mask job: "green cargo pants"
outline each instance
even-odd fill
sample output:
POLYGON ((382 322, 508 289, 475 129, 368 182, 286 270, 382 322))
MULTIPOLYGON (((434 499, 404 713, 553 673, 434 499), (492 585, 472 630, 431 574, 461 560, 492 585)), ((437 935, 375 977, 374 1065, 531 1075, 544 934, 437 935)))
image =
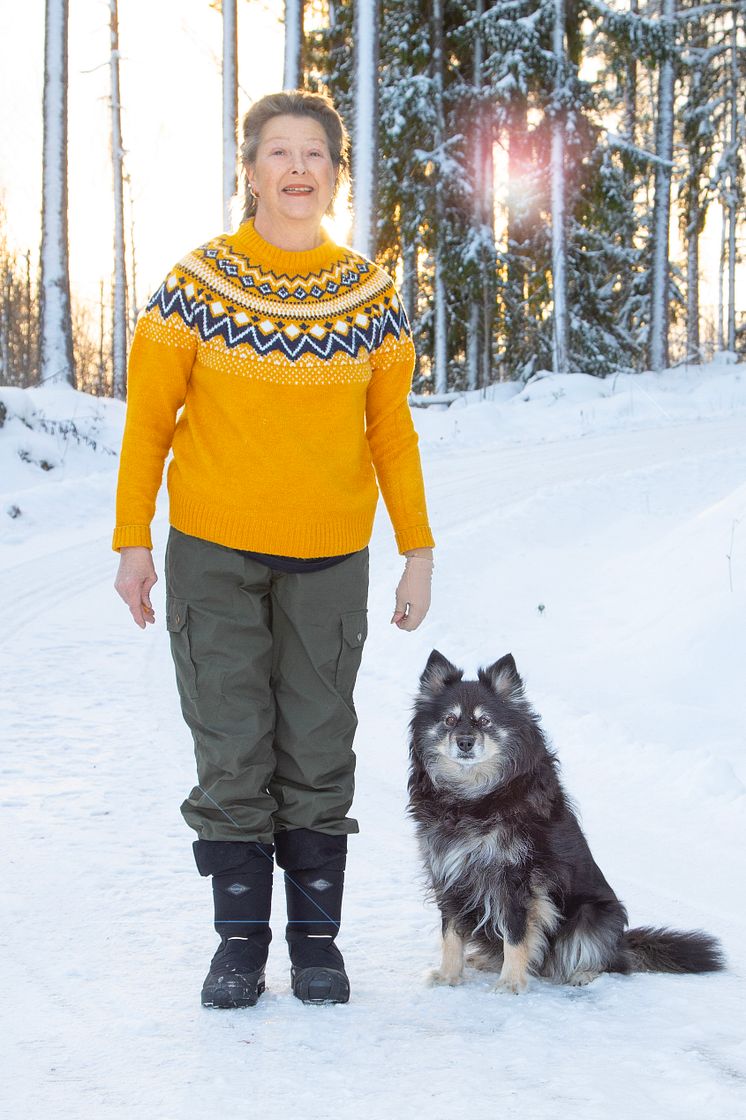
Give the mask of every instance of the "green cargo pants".
POLYGON ((355 756, 352 747, 357 721, 353 700, 353 690, 367 633, 368 548, 325 570, 298 574, 278 572, 229 548, 170 529, 166 553, 166 615, 183 715, 194 739, 198 782, 180 808, 185 820, 203 839, 272 842, 275 831, 305 828, 332 834, 358 833, 358 821, 346 816, 353 800, 355 756))

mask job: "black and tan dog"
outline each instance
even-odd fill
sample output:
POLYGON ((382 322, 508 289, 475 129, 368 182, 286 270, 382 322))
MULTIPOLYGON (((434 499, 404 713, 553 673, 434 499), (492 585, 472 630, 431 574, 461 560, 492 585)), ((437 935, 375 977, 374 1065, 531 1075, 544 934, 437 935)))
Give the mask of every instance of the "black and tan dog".
POLYGON ((558 777, 558 764, 525 697, 523 684, 511 654, 480 670, 476 681, 463 681, 463 672, 434 649, 423 672, 411 726, 409 804, 430 883, 442 916, 442 964, 432 975, 433 982, 456 984, 462 980, 466 946, 475 950, 468 963, 500 972, 497 989, 518 994, 533 974, 558 983, 585 985, 604 972, 654 971, 684 973, 713 971, 725 967, 718 942, 707 934, 655 928, 627 929, 627 912, 597 866, 558 777))

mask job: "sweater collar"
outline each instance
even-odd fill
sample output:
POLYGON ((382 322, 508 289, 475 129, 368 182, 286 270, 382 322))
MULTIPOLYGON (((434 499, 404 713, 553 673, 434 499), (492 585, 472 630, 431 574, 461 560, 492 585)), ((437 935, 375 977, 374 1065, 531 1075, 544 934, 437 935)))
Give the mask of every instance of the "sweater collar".
POLYGON ((229 236, 232 246, 260 266, 271 270, 278 275, 299 276, 317 272, 330 266, 340 259, 343 251, 328 235, 322 226, 320 232, 324 239, 321 245, 309 250, 295 251, 285 250, 265 240, 254 228, 254 220, 251 216, 241 224, 237 232, 229 236))

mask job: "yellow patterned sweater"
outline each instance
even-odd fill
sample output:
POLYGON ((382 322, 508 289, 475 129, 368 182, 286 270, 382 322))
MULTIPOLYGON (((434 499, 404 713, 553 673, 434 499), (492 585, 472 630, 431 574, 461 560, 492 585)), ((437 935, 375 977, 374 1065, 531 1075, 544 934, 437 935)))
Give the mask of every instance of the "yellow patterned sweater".
POLYGON ((261 238, 249 218, 235 234, 220 235, 185 256, 163 282, 138 320, 129 358, 127 414, 120 461, 113 549, 136 545, 152 547, 150 527, 166 458, 172 447, 168 486, 171 524, 182 532, 231 547, 293 557, 338 555, 362 549, 370 540, 380 486, 400 551, 432 545, 417 440, 407 400, 415 360, 409 323, 390 277, 373 262, 328 238, 314 250, 285 252, 261 238))

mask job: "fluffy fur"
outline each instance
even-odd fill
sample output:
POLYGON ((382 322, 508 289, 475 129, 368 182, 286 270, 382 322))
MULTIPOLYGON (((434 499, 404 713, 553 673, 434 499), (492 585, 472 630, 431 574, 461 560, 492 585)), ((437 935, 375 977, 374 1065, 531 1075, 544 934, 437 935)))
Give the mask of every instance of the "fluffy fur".
POLYGON ((497 989, 517 993, 525 988, 530 974, 573 985, 587 984, 603 972, 657 971, 687 973, 717 970, 725 967, 718 941, 704 933, 648 928, 627 929, 627 913, 594 860, 570 802, 559 780, 557 759, 548 748, 537 717, 525 699, 523 683, 510 654, 478 672, 478 680, 464 681, 462 671, 434 649, 422 674, 410 729, 409 803, 431 889, 442 916, 443 950, 441 967, 433 972, 432 981, 457 985, 462 979, 466 947, 474 950, 467 963, 501 972, 497 989))

